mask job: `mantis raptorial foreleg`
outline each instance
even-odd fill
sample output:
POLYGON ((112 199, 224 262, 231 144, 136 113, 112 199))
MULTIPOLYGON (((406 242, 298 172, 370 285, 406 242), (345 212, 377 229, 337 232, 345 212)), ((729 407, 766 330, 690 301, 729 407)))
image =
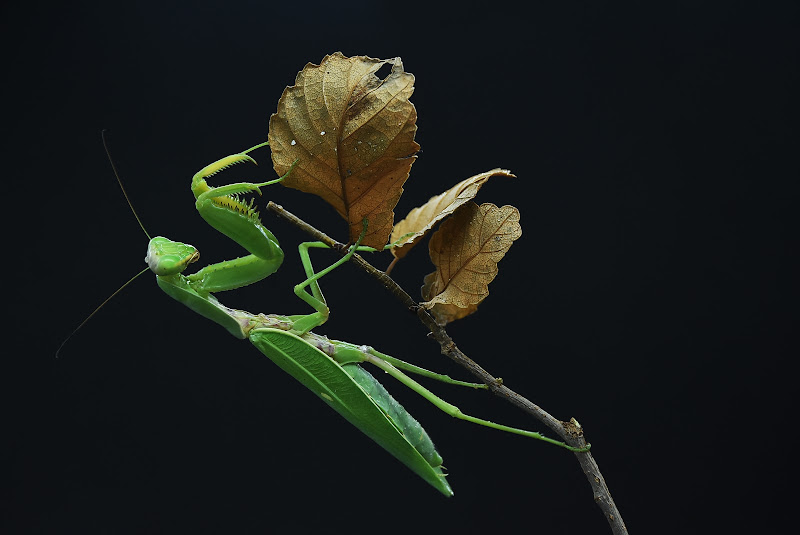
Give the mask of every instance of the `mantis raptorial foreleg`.
POLYGON ((274 235, 262 225, 257 210, 249 203, 242 202, 237 195, 254 191, 260 193, 260 188, 279 182, 286 176, 260 183, 242 182, 214 188, 207 184, 206 179, 226 168, 244 162, 256 163, 247 153, 265 145, 261 144, 237 154, 228 156, 206 166, 195 174, 191 183, 191 189, 196 199, 196 207, 201 216, 213 227, 244 247, 250 254, 246 256, 209 265, 186 277, 181 273, 192 263, 199 259, 199 253, 195 247, 161 237, 151 238, 145 260, 152 271, 156 274, 159 287, 172 297, 198 313, 222 325, 238 338, 246 337, 238 320, 231 318, 227 308, 219 304, 210 293, 238 288, 260 281, 276 271, 280 267, 284 256, 274 235))

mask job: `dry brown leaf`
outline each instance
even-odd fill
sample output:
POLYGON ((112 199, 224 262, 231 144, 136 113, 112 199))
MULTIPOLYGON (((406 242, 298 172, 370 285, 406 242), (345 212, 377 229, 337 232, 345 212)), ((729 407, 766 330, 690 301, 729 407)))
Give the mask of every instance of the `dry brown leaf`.
POLYGON ((400 58, 381 60, 362 56, 347 58, 338 52, 324 58, 319 66, 308 64, 297 76, 295 85, 286 88, 278 103, 278 111, 270 117, 269 138, 275 171, 280 175, 285 174, 296 159, 298 164, 282 183, 287 186, 318 195, 334 207, 350 226, 349 239, 353 243, 361 234, 363 217, 369 219, 369 227, 362 244, 381 249, 387 242, 394 220, 393 212, 420 147, 414 140, 416 129, 416 109, 409 100, 414 88, 414 75, 404 72, 400 58), (391 72, 382 81, 374 74, 385 64, 391 65, 391 72))
POLYGON ((515 240, 521 236, 520 215, 515 207, 506 205, 500 208, 490 203, 479 205, 469 202, 456 211, 454 215, 442 224, 437 232, 430 239, 429 250, 431 258, 437 270, 425 277, 422 306, 429 309, 440 324, 444 324, 472 313, 488 294, 488 285, 498 273, 497 265, 515 240))
POLYGON ((392 254, 399 259, 404 257, 415 244, 417 239, 423 236, 440 221, 451 214, 465 203, 473 199, 482 185, 491 177, 499 175, 509 177, 515 177, 507 170, 497 168, 490 171, 476 175, 462 181, 442 194, 432 197, 425 204, 410 211, 406 218, 396 224, 392 231, 390 242, 394 243, 406 234, 412 234, 402 240, 402 245, 392 248, 392 254))

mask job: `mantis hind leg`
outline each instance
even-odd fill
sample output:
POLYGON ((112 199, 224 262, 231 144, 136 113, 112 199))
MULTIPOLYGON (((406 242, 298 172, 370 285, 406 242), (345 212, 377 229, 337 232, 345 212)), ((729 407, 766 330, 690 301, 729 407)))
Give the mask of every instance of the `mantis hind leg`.
POLYGON ((521 429, 500 424, 463 413, 459 408, 437 396, 429 390, 404 373, 397 367, 380 356, 381 354, 373 350, 367 352, 365 361, 373 364, 416 392, 435 406, 452 417, 487 427, 540 440, 555 445, 559 446, 574 452, 586 452, 592 447, 588 444, 582 448, 577 448, 570 446, 563 442, 549 438, 537 432, 521 429))
POLYGON ((387 373, 452 417, 487 427, 544 441, 564 448, 574 452, 584 452, 589 450, 590 444, 583 448, 577 448, 570 446, 563 442, 549 438, 537 432, 511 427, 465 414, 459 408, 436 395, 402 371, 403 370, 451 384, 476 388, 488 388, 486 385, 455 380, 446 375, 438 374, 379 352, 368 346, 358 346, 350 343, 337 341, 329 341, 333 346, 332 358, 344 367, 354 364, 369 362, 387 373))
POLYGON ((415 365, 392 356, 379 352, 373 348, 369 347, 365 351, 371 355, 385 361, 401 370, 421 376, 437 380, 444 383, 468 387, 476 389, 488 389, 487 384, 469 382, 453 379, 448 375, 437 373, 415 365))

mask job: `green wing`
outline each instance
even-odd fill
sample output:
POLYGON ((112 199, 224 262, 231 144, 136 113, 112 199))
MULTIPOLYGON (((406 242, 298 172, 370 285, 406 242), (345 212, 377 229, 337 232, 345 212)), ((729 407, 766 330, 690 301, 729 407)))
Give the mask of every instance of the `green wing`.
POLYGON ((441 469, 441 458, 421 425, 365 370, 356 364, 339 365, 324 353, 292 333, 273 329, 257 329, 250 332, 250 339, 255 346, 281 368, 315 393, 341 415, 434 487, 447 496, 452 496, 452 491, 441 469))

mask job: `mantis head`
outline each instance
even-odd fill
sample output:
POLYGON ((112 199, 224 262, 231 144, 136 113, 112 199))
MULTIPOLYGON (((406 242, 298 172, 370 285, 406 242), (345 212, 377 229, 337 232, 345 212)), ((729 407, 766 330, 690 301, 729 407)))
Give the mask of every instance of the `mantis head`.
POLYGON ((160 236, 150 239, 145 260, 151 270, 157 275, 161 276, 178 274, 182 272, 192 263, 198 260, 200 255, 197 249, 191 245, 173 241, 160 236))

